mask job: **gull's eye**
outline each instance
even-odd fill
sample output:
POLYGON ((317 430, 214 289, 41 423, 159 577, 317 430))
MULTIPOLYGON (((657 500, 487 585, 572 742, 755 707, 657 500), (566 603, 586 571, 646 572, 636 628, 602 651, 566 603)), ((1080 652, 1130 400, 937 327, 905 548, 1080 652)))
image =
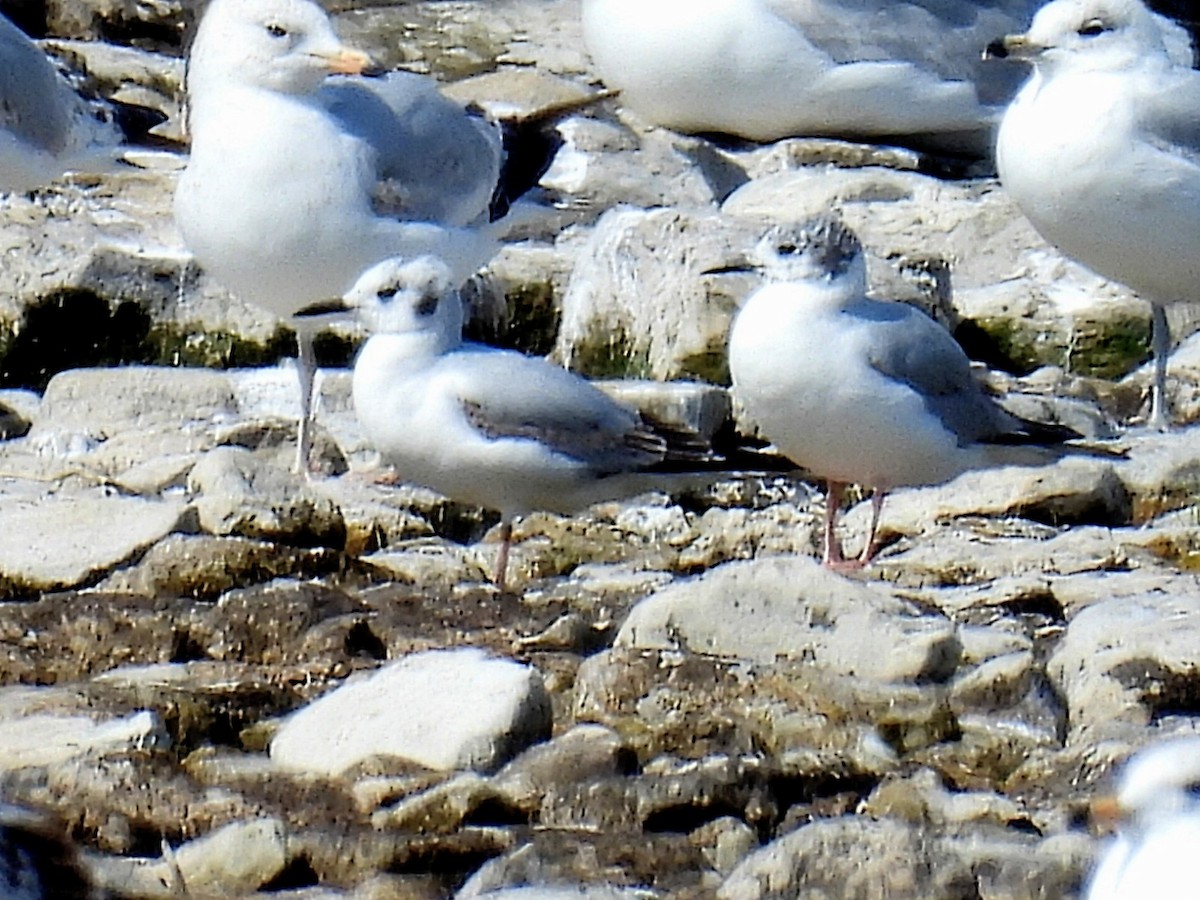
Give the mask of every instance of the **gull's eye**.
POLYGON ((1083 37, 1093 37, 1110 30, 1109 26, 1101 19, 1091 19, 1078 29, 1077 34, 1083 37))
POLYGON ((394 298, 398 292, 398 288, 395 286, 379 290, 376 295, 378 300, 384 304, 390 303, 394 298))
POLYGON ((289 31, 284 27, 277 24, 267 24, 265 31, 273 38, 279 39, 287 37, 289 31))
POLYGON ((1188 796, 1194 799, 1200 799, 1200 780, 1193 780, 1183 785, 1183 789, 1188 796))
POLYGON ((782 255, 789 256, 798 254, 800 252, 800 248, 794 243, 788 241, 777 246, 777 252, 782 255))
POLYGON ((436 295, 426 295, 415 305, 414 309, 417 315, 424 317, 432 315, 437 310, 439 303, 439 297, 436 295))

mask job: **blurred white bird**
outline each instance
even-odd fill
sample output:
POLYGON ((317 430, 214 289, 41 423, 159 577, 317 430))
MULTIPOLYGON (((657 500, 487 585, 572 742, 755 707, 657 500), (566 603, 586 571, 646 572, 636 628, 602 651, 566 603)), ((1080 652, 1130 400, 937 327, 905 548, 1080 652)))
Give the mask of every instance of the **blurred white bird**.
POLYGON ((858 568, 873 559, 875 534, 884 498, 893 487, 941 483, 969 469, 1006 462, 1047 461, 1041 454, 1015 453, 1011 445, 1055 444, 1079 435, 1067 428, 1028 422, 1007 412, 977 383, 964 352, 944 328, 910 305, 867 298, 865 258, 857 237, 834 216, 822 216, 799 225, 772 228, 758 244, 754 257, 769 281, 748 299, 734 321, 729 342, 729 363, 735 392, 767 438, 792 461, 827 481, 823 562, 832 568, 858 568), (874 488, 872 518, 858 559, 845 559, 836 532, 836 519, 844 489, 849 482, 874 488))
MULTIPOLYGON (((365 268, 389 256, 432 253, 447 261, 457 287, 494 253, 500 226, 487 224, 489 201, 498 179, 502 152, 497 130, 439 94, 431 79, 401 72, 383 79, 326 79, 332 74, 357 74, 371 69, 369 57, 340 43, 324 10, 309 0, 213 0, 204 14, 192 48, 187 77, 191 157, 175 192, 175 217, 185 241, 199 262, 232 292, 286 319, 310 303, 346 292, 365 268)), ((311 383, 315 368, 309 328, 299 327, 301 400, 300 465, 306 470, 311 383)))
POLYGON ((1170 342, 1164 304, 1200 299, 1200 72, 1174 62, 1164 43, 1160 21, 1138 0, 1054 0, 1037 13, 1027 33, 1004 36, 988 46, 988 55, 1032 62, 1035 71, 1006 112, 999 131, 996 158, 1002 184, 1042 236, 1068 256, 1105 277, 1126 285, 1150 303, 1153 313, 1152 343, 1155 367, 1149 422, 1162 429, 1169 423, 1165 388, 1170 342))
POLYGON ((1190 900, 1198 895, 1193 854, 1200 845, 1200 736, 1167 740, 1138 752, 1125 767, 1114 799, 1097 805, 1105 818, 1116 818, 1119 832, 1104 854, 1091 877, 1084 900, 1190 900))
POLYGON ((121 135, 115 124, 99 117, 68 84, 38 47, 4 16, 0 14, 0 191, 24 191, 47 183, 70 171, 103 172, 111 170, 116 163, 121 135))
POLYGON ((1009 73, 981 68, 979 50, 989 38, 1028 20, 1037 0, 1000 0, 986 4, 961 0, 652 0, 583 0, 584 38, 599 73, 628 106, 658 124, 690 132, 718 131, 765 142, 793 135, 924 138, 945 145, 986 150, 997 104, 1005 103, 1018 83, 1009 73))

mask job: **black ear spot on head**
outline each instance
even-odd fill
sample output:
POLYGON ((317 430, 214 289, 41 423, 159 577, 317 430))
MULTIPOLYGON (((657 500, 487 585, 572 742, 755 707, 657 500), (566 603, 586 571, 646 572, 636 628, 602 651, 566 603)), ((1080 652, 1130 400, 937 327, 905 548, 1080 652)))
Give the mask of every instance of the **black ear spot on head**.
POLYGON ((414 307, 416 314, 423 317, 432 315, 437 310, 440 298, 435 294, 428 294, 421 299, 414 307))

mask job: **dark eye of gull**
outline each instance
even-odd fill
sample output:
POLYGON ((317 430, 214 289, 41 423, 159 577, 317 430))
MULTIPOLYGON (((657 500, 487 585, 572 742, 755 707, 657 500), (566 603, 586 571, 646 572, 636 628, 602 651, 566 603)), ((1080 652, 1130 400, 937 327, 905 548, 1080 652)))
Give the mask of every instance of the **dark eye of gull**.
POLYGON ((398 289, 395 285, 390 287, 381 289, 376 294, 378 300, 384 304, 390 303, 394 298, 398 292, 398 289))
POLYGON ((800 252, 800 248, 790 241, 788 241, 775 248, 781 256, 794 256, 800 252))
POLYGON ((1184 790, 1187 795, 1194 799, 1200 799, 1200 780, 1194 780, 1184 785, 1184 790))
POLYGON ((267 24, 266 29, 267 33, 272 37, 277 39, 286 37, 288 34, 288 30, 283 26, 276 24, 267 24))
POLYGON ((1083 37, 1093 37, 1110 30, 1109 26, 1102 19, 1091 19, 1078 30, 1077 34, 1083 37))
POLYGON ((439 302, 439 297, 435 294, 430 294, 422 297, 422 299, 418 302, 414 308, 417 315, 424 317, 432 315, 437 310, 439 302))

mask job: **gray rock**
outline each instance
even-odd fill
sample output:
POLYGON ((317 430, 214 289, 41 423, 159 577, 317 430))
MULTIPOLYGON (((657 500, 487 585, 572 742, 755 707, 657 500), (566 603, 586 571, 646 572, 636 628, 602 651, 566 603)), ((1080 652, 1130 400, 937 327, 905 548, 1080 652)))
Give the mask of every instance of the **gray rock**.
POLYGON ((940 616, 929 615, 886 591, 838 576, 809 559, 768 558, 747 562, 732 562, 701 577, 668 586, 635 606, 617 636, 615 646, 644 649, 679 649, 722 657, 769 663, 778 658, 805 659, 827 672, 894 682, 948 677, 958 665, 960 647, 953 624, 940 616))
POLYGON ((629 749, 614 731, 597 725, 581 724, 544 744, 532 747, 504 766, 491 780, 491 787, 515 807, 536 811, 547 791, 568 781, 590 779, 623 774, 629 771, 635 762, 629 749))
POLYGON ((54 494, 37 499, 6 497, 0 508, 0 598, 84 585, 141 553, 177 527, 186 508, 180 500, 149 500, 135 497, 111 496, 101 489, 77 494, 54 494))
POLYGON ((921 897, 930 900, 950 900, 985 889, 981 896, 1048 900, 1065 896, 1077 884, 1087 851, 1080 847, 1081 842, 1045 841, 996 828, 977 838, 956 839, 952 833, 890 819, 873 820, 861 817, 843 817, 813 822, 777 840, 748 857, 726 880, 717 893, 719 900, 761 900, 802 896, 845 898, 849 900, 886 900, 897 897, 921 897))
POLYGON ((161 720, 155 713, 145 709, 124 717, 103 718, 88 710, 77 696, 62 697, 52 689, 14 687, 0 688, 0 771, 8 772, 35 767, 84 765, 85 761, 138 749, 145 750, 168 743, 161 720))
POLYGON ((734 248, 752 243, 755 229, 737 228, 713 213, 697 214, 674 209, 617 209, 605 213, 581 253, 562 303, 562 321, 554 353, 570 367, 594 376, 628 375, 666 380, 691 377, 718 383, 727 382, 726 339, 730 320, 737 305, 713 276, 704 276, 705 271, 724 264, 738 252, 734 248))
POLYGON ((208 533, 221 536, 234 535, 301 546, 323 546, 339 548, 345 545, 345 526, 339 511, 332 502, 309 488, 303 479, 287 469, 263 462, 251 451, 233 447, 219 447, 207 452, 192 469, 188 481, 190 489, 197 494, 193 504, 198 514, 200 526, 208 533))
POLYGON ((176 848, 159 859, 90 857, 88 868, 96 883, 113 892, 151 898, 172 898, 183 892, 212 896, 229 896, 253 891, 268 883, 282 871, 288 860, 285 823, 272 817, 231 823, 176 848))
POLYGON ((1186 709, 1189 686, 1200 664, 1200 604, 1194 588, 1188 594, 1151 594, 1100 600, 1077 613, 1068 626, 1065 636, 1047 663, 1047 672, 1059 693, 1065 698, 1069 712, 1072 740, 1095 739, 1111 730, 1126 730, 1129 725, 1145 725, 1158 716, 1180 706, 1186 709))
POLYGON ((171 596, 213 599, 231 589, 250 586, 267 579, 286 577, 308 579, 330 574, 344 568, 346 562, 340 554, 328 549, 288 547, 242 537, 183 534, 171 534, 156 543, 134 564, 113 572, 97 585, 98 590, 149 596, 171 596))
POLYGON ((334 777, 375 756, 396 756, 436 769, 492 769, 529 744, 544 737, 549 729, 549 703, 538 671, 508 660, 490 658, 477 649, 416 653, 388 665, 365 678, 342 686, 290 717, 271 744, 271 758, 286 769, 334 777))

